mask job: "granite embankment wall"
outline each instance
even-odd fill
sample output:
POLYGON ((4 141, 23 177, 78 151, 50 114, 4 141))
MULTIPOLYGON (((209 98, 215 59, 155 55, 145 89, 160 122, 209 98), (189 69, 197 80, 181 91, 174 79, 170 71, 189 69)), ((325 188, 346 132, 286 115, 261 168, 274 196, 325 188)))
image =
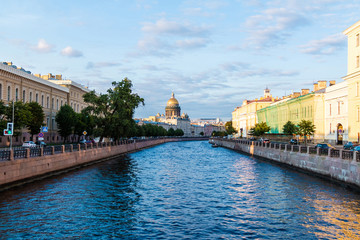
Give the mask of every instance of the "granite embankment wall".
POLYGON ((215 143, 220 146, 239 151, 255 156, 271 160, 279 163, 288 165, 305 171, 309 173, 314 173, 332 180, 344 183, 349 186, 353 187, 360 190, 360 170, 359 153, 353 152, 355 153, 339 150, 326 150, 328 153, 323 154, 319 153, 319 149, 315 149, 315 153, 313 147, 303 147, 287 145, 273 144, 272 145, 266 144, 262 144, 258 142, 239 141, 220 139, 214 139, 215 143), (347 159, 342 159, 351 154, 351 156, 347 159), (332 156, 337 152, 336 157, 332 156))
POLYGON ((167 142, 190 140, 201 140, 199 139, 166 138, 164 139, 156 139, 144 141, 134 142, 126 144, 110 146, 105 146, 97 147, 97 145, 89 145, 86 150, 83 150, 71 152, 63 152, 58 154, 35 157, 31 157, 27 153, 27 158, 17 159, 9 161, 0 161, 0 190, 9 188, 13 186, 21 184, 28 181, 32 181, 37 178, 41 178, 47 176, 63 171, 74 168, 115 157, 119 155, 139 150, 150 147, 167 142))

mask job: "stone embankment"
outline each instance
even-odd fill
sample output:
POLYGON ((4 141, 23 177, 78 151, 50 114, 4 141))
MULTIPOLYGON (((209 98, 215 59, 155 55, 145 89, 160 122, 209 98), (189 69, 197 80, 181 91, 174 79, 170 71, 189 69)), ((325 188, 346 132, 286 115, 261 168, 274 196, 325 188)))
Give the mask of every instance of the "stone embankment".
POLYGON ((44 149, 39 149, 39 154, 34 156, 30 150, 31 149, 25 149, 22 159, 16 156, 16 151, 10 151, 8 161, 0 161, 0 190, 2 190, 31 181, 76 168, 83 166, 110 159, 121 155, 168 142, 194 140, 205 140, 209 138, 159 138, 157 139, 153 139, 122 142, 117 144, 111 143, 76 145, 60 146, 61 151, 55 151, 55 147, 50 147, 51 151, 48 153, 49 155, 44 154, 44 149))
POLYGON ((260 142, 244 140, 215 139, 210 140, 218 145, 227 148, 243 152, 255 156, 271 160, 283 164, 314 174, 339 182, 343 183, 360 191, 360 154, 353 151, 322 149, 306 146, 282 144, 273 144, 275 143, 265 144, 260 142))

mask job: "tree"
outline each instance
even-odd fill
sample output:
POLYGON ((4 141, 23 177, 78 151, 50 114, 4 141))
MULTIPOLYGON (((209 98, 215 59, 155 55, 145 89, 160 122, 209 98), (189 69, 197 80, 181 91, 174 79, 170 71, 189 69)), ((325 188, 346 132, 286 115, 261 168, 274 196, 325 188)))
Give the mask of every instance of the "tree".
POLYGON ((225 128, 225 129, 228 135, 231 135, 238 132, 233 128, 232 123, 232 121, 228 121, 227 123, 226 121, 225 128))
POLYGON ((134 125, 133 116, 135 110, 140 104, 144 105, 144 99, 140 97, 135 93, 132 93, 132 82, 126 78, 121 81, 112 83, 113 88, 108 89, 106 94, 97 95, 94 91, 87 93, 83 96, 85 102, 89 104, 86 111, 94 116, 97 130, 95 131, 100 137, 100 142, 105 137, 109 137, 116 139, 129 135, 134 125))
POLYGON ((269 131, 270 131, 271 128, 265 123, 267 122, 263 122, 259 123, 256 123, 254 127, 250 129, 249 134, 249 135, 260 136, 269 131))
POLYGON ((168 131, 167 135, 170 136, 175 136, 175 130, 173 128, 169 128, 171 129, 168 129, 168 131))
POLYGON ((200 135, 203 136, 204 136, 204 132, 200 132, 200 135))
POLYGON ((60 109, 56 115, 55 120, 56 120, 59 134, 64 138, 64 144, 66 139, 69 135, 73 133, 73 130, 77 120, 75 111, 68 105, 62 105, 60 109))
POLYGON ((315 126, 311 121, 305 120, 303 119, 298 125, 298 133, 302 136, 304 136, 305 142, 305 146, 307 143, 307 135, 313 135, 315 131, 315 126))
MULTIPOLYGON (((27 104, 22 103, 24 102, 19 101, 14 103, 14 112, 12 104, 6 107, 5 111, 6 119, 10 122, 14 122, 14 133, 15 131, 16 130, 20 130, 28 125, 29 121, 30 119, 31 121, 32 116, 31 112, 27 104), (14 113, 14 119, 12 119, 13 111, 14 113)), ((19 132, 15 133, 19 135, 19 132)))
POLYGON ((298 127, 290 121, 288 121, 283 127, 283 133, 286 134, 293 135, 291 134, 296 134, 298 130, 298 127))
POLYGON ((31 114, 30 118, 28 120, 26 125, 29 130, 32 137, 33 139, 33 135, 40 133, 40 127, 44 125, 44 121, 45 115, 43 109, 39 103, 35 102, 31 102, 26 104, 25 104, 30 112, 31 114))
POLYGON ((176 137, 177 136, 183 136, 184 135, 184 131, 181 129, 176 129, 174 133, 176 137))

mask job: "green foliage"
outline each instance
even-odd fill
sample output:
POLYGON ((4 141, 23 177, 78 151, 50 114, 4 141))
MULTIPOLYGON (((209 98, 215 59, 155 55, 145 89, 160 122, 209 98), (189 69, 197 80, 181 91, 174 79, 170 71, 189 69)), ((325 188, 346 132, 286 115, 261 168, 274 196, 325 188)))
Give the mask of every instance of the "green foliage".
POLYGON ((225 129, 228 135, 231 135, 238 132, 233 128, 232 123, 232 121, 228 121, 227 123, 226 121, 225 128, 225 129))
POLYGON ((112 83, 113 88, 108 89, 107 94, 102 94, 98 95, 93 91, 88 93, 83 96, 85 102, 90 105, 84 111, 93 115, 96 128, 94 132, 100 136, 101 141, 103 137, 109 137, 115 139, 119 139, 122 137, 127 137, 135 133, 135 123, 132 118, 135 110, 140 104, 144 105, 144 99, 132 92, 132 82, 126 78, 121 81, 112 83))
POLYGON ((204 132, 200 132, 200 135, 203 136, 204 136, 204 132))
POLYGON ((290 121, 288 121, 283 127, 283 133, 286 134, 291 134, 289 135, 296 134, 298 131, 298 127, 290 121))
POLYGON ((305 138, 309 135, 313 135, 315 131, 316 127, 315 126, 311 121, 302 119, 298 126, 298 134, 302 136, 304 136, 305 140, 305 144, 307 144, 307 138, 305 138))
POLYGON ((35 102, 25 103, 25 108, 27 105, 28 110, 30 111, 31 115, 26 124, 27 128, 29 129, 30 133, 32 136, 37 134, 40 133, 40 127, 44 125, 44 121, 45 115, 43 109, 39 103, 35 102))
POLYGON ((269 132, 271 128, 265 123, 267 122, 262 122, 260 123, 256 123, 254 127, 250 129, 249 133, 248 133, 249 135, 260 136, 267 132, 269 132))
POLYGON ((181 129, 176 129, 174 133, 176 137, 177 136, 183 136, 184 134, 183 130, 181 129))
POLYGON ((73 133, 73 130, 77 121, 77 116, 73 109, 68 105, 64 105, 63 107, 62 105, 55 118, 55 121, 56 119, 59 134, 64 138, 64 143, 65 141, 65 140, 69 135, 73 133))
POLYGON ((212 134, 212 136, 217 137, 222 137, 227 136, 227 132, 225 131, 213 131, 212 134))
POLYGON ((167 134, 169 136, 175 136, 175 130, 173 128, 169 128, 171 129, 168 129, 167 134))

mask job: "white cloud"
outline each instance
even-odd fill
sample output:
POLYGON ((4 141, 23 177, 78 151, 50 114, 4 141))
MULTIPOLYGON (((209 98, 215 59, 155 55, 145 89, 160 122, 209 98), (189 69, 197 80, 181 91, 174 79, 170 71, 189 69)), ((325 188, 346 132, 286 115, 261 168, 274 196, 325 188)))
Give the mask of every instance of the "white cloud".
POLYGON ((73 49, 72 47, 68 46, 66 47, 63 49, 62 49, 61 53, 63 56, 74 57, 79 57, 83 56, 83 53, 81 51, 73 49))
POLYGON ((189 39, 177 40, 175 45, 181 48, 194 48, 205 47, 207 45, 208 41, 207 39, 201 38, 192 38, 194 39, 189 39))
POLYGON ((329 36, 319 40, 314 40, 305 45, 299 46, 301 50, 302 53, 317 55, 327 55, 332 54, 336 51, 345 47, 346 45, 346 38, 347 37, 342 34, 336 34, 329 36))
POLYGON ((174 21, 168 21, 164 19, 161 19, 154 23, 150 23, 148 22, 143 24, 142 30, 146 33, 154 34, 159 35, 164 34, 186 36, 203 36, 208 34, 209 27, 197 27, 188 23, 186 23, 180 24, 174 21))
POLYGON ((36 46, 32 46, 31 48, 36 51, 40 53, 49 53, 49 52, 53 51, 54 47, 54 45, 49 44, 43 39, 39 39, 38 44, 36 46))
POLYGON ((88 62, 87 67, 85 68, 89 69, 98 68, 110 67, 119 66, 120 64, 116 62, 94 62, 96 63, 92 62, 88 62))
POLYGON ((285 8, 272 8, 264 10, 261 14, 251 16, 247 20, 245 24, 249 32, 250 36, 247 40, 248 41, 247 46, 251 46, 256 48, 260 48, 277 45, 283 43, 284 39, 289 36, 292 31, 301 26, 308 24, 308 20, 303 16, 295 11, 289 10, 285 8))

